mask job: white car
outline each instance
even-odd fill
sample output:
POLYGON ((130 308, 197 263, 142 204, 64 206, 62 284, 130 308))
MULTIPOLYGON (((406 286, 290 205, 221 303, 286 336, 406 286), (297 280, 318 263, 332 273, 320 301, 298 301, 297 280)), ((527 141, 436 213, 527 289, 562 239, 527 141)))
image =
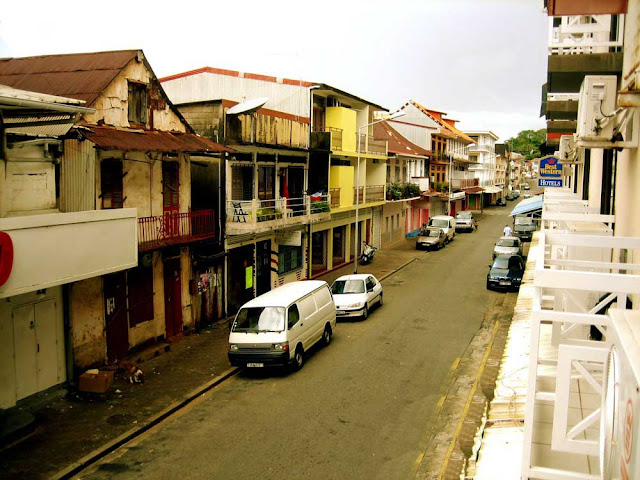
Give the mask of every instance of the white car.
POLYGON ((339 277, 332 284, 331 289, 336 309, 337 318, 360 317, 364 320, 368 317, 369 310, 375 305, 381 306, 383 303, 383 291, 382 286, 378 280, 372 275, 368 274, 353 274, 339 277))

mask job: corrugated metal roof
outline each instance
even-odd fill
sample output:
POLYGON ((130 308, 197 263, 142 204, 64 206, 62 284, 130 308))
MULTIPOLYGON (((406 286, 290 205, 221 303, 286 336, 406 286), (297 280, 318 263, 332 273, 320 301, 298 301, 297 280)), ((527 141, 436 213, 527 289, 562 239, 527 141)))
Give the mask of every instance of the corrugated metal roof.
POLYGON ((85 126, 75 129, 79 134, 96 144, 98 148, 107 150, 142 151, 150 151, 168 153, 221 153, 226 152, 233 153, 234 150, 195 134, 176 132, 137 130, 130 130, 108 127, 85 126))
POLYGON ((430 156, 432 152, 414 144, 408 140, 386 122, 381 122, 374 125, 374 137, 378 140, 386 140, 388 143, 388 151, 395 154, 425 157, 430 156))
POLYGON ((86 101, 88 105, 92 104, 100 94, 124 67, 142 51, 136 50, 118 51, 41 56, 18 58, 6 58, 0 59, 0 84, 31 91, 74 98, 86 101))

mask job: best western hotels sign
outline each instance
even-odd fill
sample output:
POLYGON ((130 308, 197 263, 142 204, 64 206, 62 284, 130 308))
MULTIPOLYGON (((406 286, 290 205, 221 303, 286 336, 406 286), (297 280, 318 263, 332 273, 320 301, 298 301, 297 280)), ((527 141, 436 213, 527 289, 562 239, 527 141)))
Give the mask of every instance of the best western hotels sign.
POLYGON ((562 179, 562 166, 560 163, 558 158, 554 156, 547 156, 540 159, 538 187, 562 187, 563 182, 562 179))

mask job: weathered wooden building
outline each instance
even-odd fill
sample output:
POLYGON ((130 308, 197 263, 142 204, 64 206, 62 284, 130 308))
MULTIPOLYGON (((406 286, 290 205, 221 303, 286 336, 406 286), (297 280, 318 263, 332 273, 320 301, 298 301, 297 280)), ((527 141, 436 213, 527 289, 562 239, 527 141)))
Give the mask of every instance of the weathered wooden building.
MULTIPOLYGON (((208 250, 206 244, 216 241, 218 217, 213 209, 193 210, 191 202, 191 155, 207 158, 231 151, 214 142, 196 135, 165 95, 142 51, 130 50, 112 52, 5 59, 0 61, 0 84, 83 100, 92 110, 73 120, 73 127, 60 144, 54 170, 48 174, 51 182, 42 181, 32 186, 34 192, 46 188, 55 190, 56 203, 46 205, 49 210, 91 219, 93 212, 110 212, 101 216, 120 218, 123 211, 134 218, 134 235, 122 239, 114 229, 91 230, 83 242, 99 242, 125 249, 134 262, 122 268, 103 269, 96 275, 63 279, 63 300, 67 317, 66 326, 68 363, 77 369, 123 358, 131 349, 156 340, 180 335, 184 328, 192 327, 202 316, 202 296, 209 295, 215 300, 216 273, 193 255, 199 248, 202 258, 216 252, 215 245, 208 250)), ((84 251, 80 242, 72 242, 77 254, 69 261, 77 265, 93 263, 100 252, 84 251)), ((41 268, 50 268, 47 261, 41 268)))

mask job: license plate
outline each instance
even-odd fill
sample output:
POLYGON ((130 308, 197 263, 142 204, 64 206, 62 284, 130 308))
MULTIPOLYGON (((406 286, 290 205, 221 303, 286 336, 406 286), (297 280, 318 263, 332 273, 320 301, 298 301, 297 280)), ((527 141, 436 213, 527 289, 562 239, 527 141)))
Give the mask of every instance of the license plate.
POLYGON ((251 363, 247 363, 247 367, 252 368, 250 367, 257 368, 255 367, 259 368, 264 367, 264 363, 258 363, 252 362, 254 363, 249 362, 251 363))
POLYGON ((336 314, 345 314, 345 311, 341 310, 337 310, 336 314))
POLYGON ((506 281, 502 281, 501 280, 500 285, 505 286, 511 285, 511 282, 506 281))

